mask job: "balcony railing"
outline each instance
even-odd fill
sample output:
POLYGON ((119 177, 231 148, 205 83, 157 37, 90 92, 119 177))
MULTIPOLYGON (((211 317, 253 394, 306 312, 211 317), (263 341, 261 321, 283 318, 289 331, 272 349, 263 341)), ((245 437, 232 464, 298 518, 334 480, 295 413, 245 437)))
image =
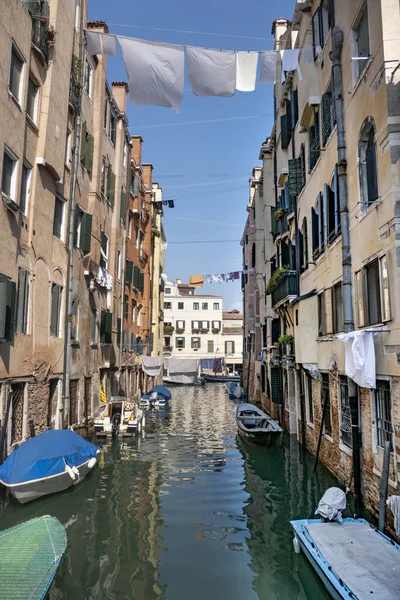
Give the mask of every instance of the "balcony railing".
POLYGON ((49 7, 47 1, 43 0, 24 0, 24 4, 31 15, 32 19, 32 42, 35 48, 39 50, 43 56, 44 60, 48 63, 50 39, 49 24, 49 7))
POLYGON ((296 297, 298 294, 298 283, 297 276, 295 271, 285 271, 281 276, 276 283, 274 288, 271 293, 273 307, 282 302, 282 301, 291 297, 296 297))
POLYGON ((79 114, 80 110, 81 100, 81 61, 77 56, 73 55, 72 58, 70 81, 69 99, 69 103, 73 110, 75 114, 79 114))

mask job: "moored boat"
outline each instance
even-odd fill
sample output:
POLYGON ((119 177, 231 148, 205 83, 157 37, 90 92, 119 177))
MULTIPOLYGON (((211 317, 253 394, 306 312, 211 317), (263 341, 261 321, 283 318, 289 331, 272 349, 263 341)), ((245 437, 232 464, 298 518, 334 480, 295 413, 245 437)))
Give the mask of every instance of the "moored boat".
POLYGON ((101 450, 71 430, 49 430, 26 441, 13 451, 0 468, 0 483, 10 490, 11 494, 21 503, 25 503, 46 495, 62 491, 81 482, 93 469, 97 463, 97 455, 101 450))
POLYGON ((295 536, 295 548, 302 549, 331 595, 335 600, 364 600, 373 598, 380 600, 397 600, 400 596, 400 546, 374 528, 364 519, 345 518, 340 522, 330 522, 320 519, 306 519, 291 521, 295 536))
POLYGON ((160 386, 154 386, 148 393, 143 395, 140 400, 140 406, 150 408, 152 407, 163 408, 167 406, 172 397, 170 390, 164 386, 158 385, 160 386))
POLYGON ((245 399, 245 393, 243 389, 239 384, 238 382, 232 382, 228 383, 228 382, 224 384, 224 385, 230 399, 235 400, 245 399))
POLYGON ((202 378, 207 382, 212 383, 214 383, 240 382, 240 375, 222 375, 210 374, 202 373, 202 378))
POLYGON ((47 594, 67 545, 67 540, 64 526, 54 517, 47 515, 32 519, 0 532, 0 598, 6 599, 43 600, 47 594))
POLYGON ((277 422, 255 405, 248 403, 241 403, 238 407, 236 413, 236 419, 238 428, 238 432, 241 437, 248 442, 259 445, 265 446, 269 446, 273 441, 277 439, 283 430, 277 422))
POLYGON ((125 397, 115 396, 111 398, 100 415, 94 422, 94 432, 97 437, 110 437, 114 436, 131 437, 141 430, 145 425, 145 414, 143 409, 133 402, 128 401, 125 397))

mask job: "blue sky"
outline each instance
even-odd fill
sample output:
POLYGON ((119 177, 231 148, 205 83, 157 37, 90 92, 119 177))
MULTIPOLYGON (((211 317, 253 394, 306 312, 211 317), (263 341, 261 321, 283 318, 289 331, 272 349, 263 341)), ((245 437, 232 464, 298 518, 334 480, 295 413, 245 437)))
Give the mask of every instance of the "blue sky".
MULTIPOLYGON (((272 85, 258 85, 254 93, 237 92, 232 98, 198 98, 192 92, 186 75, 185 92, 180 114, 161 107, 127 105, 131 134, 143 136, 143 161, 154 164, 154 179, 162 186, 164 199, 175 199, 175 209, 165 208, 164 225, 168 242, 165 271, 170 279, 180 278, 185 281, 192 274, 204 274, 238 270, 241 268, 241 248, 239 244, 247 214, 245 209, 248 197, 248 181, 253 167, 259 164, 258 155, 261 144, 270 133, 273 122, 272 85), (213 243, 213 240, 233 240, 226 243, 213 243), (179 242, 208 241, 200 244, 179 242)), ((109 25, 110 33, 150 40, 186 45, 241 50, 273 49, 271 23, 279 17, 291 18, 296 0, 248 0, 245 4, 239 0, 204 0, 200 2, 181 0, 137 2, 124 0, 88 0, 89 20, 105 20, 109 25), (207 33, 207 35, 157 30, 148 28, 172 29, 207 33)), ((224 309, 239 308, 241 304, 241 294, 239 282, 224 284, 205 285, 201 293, 212 293, 224 296, 224 309)), ((108 57, 108 81, 127 80, 121 52, 118 48, 117 57, 108 57)))

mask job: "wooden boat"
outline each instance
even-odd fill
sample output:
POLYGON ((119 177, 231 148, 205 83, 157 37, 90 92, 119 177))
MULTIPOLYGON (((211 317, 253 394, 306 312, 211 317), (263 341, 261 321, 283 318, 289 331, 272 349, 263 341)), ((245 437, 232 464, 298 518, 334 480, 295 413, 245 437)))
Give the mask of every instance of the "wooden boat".
POLYGON ((224 384, 224 386, 230 399, 233 400, 238 400, 245 399, 245 394, 244 390, 240 387, 239 383, 235 382, 232 382, 228 383, 228 382, 224 384))
POLYGON ((15 450, 10 455, 0 468, 0 481, 20 503, 25 503, 46 495, 62 491, 81 482, 93 469, 97 463, 97 455, 101 450, 71 430, 49 430, 24 442, 15 450))
POLYGON ((116 396, 111 398, 100 415, 94 422, 94 432, 97 437, 110 437, 119 435, 123 437, 132 437, 145 426, 145 411, 133 402, 128 401, 125 397, 116 396))
POLYGON ((299 547, 304 553, 322 580, 327 590, 335 600, 393 600, 398 600, 400 596, 400 546, 374 528, 364 519, 345 518, 340 522, 329 522, 318 519, 309 519, 290 521, 295 534, 294 544, 296 552, 299 547))
POLYGON ((46 596, 66 548, 67 540, 64 526, 54 517, 45 515, 20 524, 0 532, 0 598, 5 599, 43 600, 46 596))
POLYGON ((283 431, 280 425, 255 405, 248 403, 241 403, 238 407, 236 413, 236 419, 238 428, 238 432, 241 437, 248 442, 259 445, 265 446, 269 446, 279 435, 283 431))
POLYGON ((219 375, 202 373, 202 377, 206 382, 213 383, 219 383, 236 382, 240 382, 240 375, 219 375))

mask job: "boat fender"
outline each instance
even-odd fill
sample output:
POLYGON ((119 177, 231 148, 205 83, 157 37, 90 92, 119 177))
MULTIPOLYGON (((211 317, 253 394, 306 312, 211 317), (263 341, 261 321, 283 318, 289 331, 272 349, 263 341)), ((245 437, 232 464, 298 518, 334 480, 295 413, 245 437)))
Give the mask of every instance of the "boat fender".
POLYGON ((87 466, 90 470, 91 469, 96 465, 97 461, 98 460, 94 457, 93 457, 88 461, 87 466))
POLYGON ((301 553, 301 549, 299 541, 296 535, 293 539, 293 544, 294 550, 296 554, 300 554, 301 553))
POLYGON ((65 463, 65 471, 68 473, 72 480, 75 480, 76 476, 75 472, 74 471, 69 465, 65 463))

